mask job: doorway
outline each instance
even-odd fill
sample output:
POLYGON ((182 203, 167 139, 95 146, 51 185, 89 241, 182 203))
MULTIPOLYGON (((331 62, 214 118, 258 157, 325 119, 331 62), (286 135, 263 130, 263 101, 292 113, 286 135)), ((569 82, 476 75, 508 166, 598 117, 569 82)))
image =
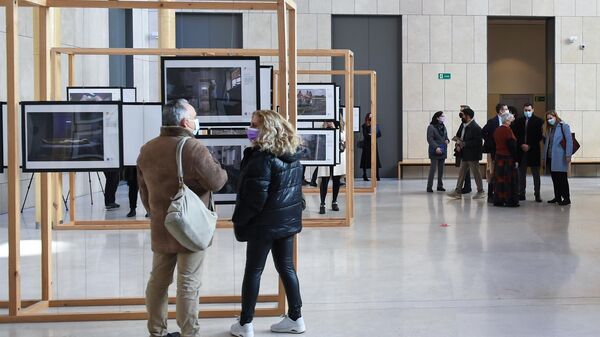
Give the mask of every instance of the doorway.
POLYGON ((555 66, 554 53, 554 19, 533 17, 520 18, 500 18, 490 17, 488 23, 488 118, 494 117, 496 104, 500 102, 516 108, 521 117, 524 103, 530 103, 534 105, 538 115, 546 111, 554 108, 554 70, 555 66))

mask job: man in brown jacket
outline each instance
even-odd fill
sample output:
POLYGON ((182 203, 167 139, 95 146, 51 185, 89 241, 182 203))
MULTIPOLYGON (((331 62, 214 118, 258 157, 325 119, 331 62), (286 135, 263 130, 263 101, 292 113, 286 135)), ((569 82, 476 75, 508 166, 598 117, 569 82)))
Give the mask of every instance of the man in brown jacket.
MULTIPOLYGON (((169 336, 176 337, 177 333, 169 334, 167 330, 168 288, 172 282, 174 269, 177 264, 177 287, 176 314, 177 322, 181 329, 181 335, 187 337, 199 337, 198 308, 201 270, 205 252, 191 252, 182 246, 165 228, 164 222, 171 199, 178 191, 178 182, 176 162, 176 146, 181 137, 191 137, 199 129, 194 108, 185 100, 181 99, 163 106, 163 125, 159 136, 142 146, 137 162, 139 190, 143 204, 151 216, 151 239, 153 255, 153 265, 146 291, 146 304, 149 317, 148 328, 151 336, 160 337, 169 336)), ((219 191, 227 182, 227 175, 218 162, 214 160, 209 151, 199 140, 191 139, 185 144, 182 155, 185 184, 208 205, 210 191, 219 191)))

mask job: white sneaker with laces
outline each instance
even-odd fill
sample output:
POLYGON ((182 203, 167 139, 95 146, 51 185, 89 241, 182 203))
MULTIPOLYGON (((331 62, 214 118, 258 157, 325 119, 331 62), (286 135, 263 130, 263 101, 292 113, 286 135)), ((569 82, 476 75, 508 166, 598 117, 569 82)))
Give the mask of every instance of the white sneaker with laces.
POLYGON ((230 330, 230 334, 237 337, 254 337, 254 332, 253 325, 251 322, 243 325, 244 326, 240 325, 239 320, 231 326, 230 330))
POLYGON ((287 316, 285 316, 282 321, 278 323, 271 326, 271 332, 282 333, 300 334, 305 332, 306 330, 305 324, 303 318, 301 317, 294 321, 287 316))

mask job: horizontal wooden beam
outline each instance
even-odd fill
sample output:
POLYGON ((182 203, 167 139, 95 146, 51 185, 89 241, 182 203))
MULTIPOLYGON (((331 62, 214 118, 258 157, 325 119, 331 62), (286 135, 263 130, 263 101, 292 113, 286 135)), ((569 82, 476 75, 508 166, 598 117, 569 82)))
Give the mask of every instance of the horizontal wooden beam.
POLYGON ((238 0, 232 1, 171 1, 167 2, 159 1, 141 1, 119 0, 110 1, 102 0, 47 0, 47 6, 51 7, 70 8, 89 8, 130 9, 161 9, 184 10, 252 10, 277 11, 277 1, 243 1, 238 0))
MULTIPOLYGON (((307 75, 338 75, 342 76, 346 74, 346 71, 342 70, 298 70, 298 74, 307 75)), ((366 76, 370 76, 377 73, 375 71, 367 70, 355 70, 354 73, 355 75, 366 76)))
MULTIPOLYGON (((53 308, 64 307, 89 307, 112 306, 128 306, 145 305, 145 298, 104 298, 102 299, 83 299, 61 300, 53 300, 49 301, 49 307, 53 308)), ((241 296, 201 296, 198 301, 203 304, 220 304, 241 303, 241 296)), ((259 295, 256 302, 263 303, 276 303, 280 299, 278 295, 275 294, 271 295, 259 295)), ((176 304, 176 297, 169 297, 169 304, 176 304)))
MULTIPOLYGON (((59 54, 80 55, 144 55, 167 56, 254 56, 277 57, 279 53, 278 49, 228 49, 224 48, 220 49, 192 48, 53 48, 50 52, 59 54)), ((298 49, 298 56, 307 57, 344 57, 353 51, 342 49, 298 49)))

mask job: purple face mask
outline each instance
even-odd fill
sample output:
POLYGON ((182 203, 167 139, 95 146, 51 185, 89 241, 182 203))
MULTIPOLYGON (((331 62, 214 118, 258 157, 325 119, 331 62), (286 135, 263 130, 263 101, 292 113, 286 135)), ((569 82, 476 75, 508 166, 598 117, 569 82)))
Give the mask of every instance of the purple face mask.
POLYGON ((259 134, 259 130, 255 128, 248 128, 247 131, 247 136, 250 141, 254 141, 258 138, 259 134))

